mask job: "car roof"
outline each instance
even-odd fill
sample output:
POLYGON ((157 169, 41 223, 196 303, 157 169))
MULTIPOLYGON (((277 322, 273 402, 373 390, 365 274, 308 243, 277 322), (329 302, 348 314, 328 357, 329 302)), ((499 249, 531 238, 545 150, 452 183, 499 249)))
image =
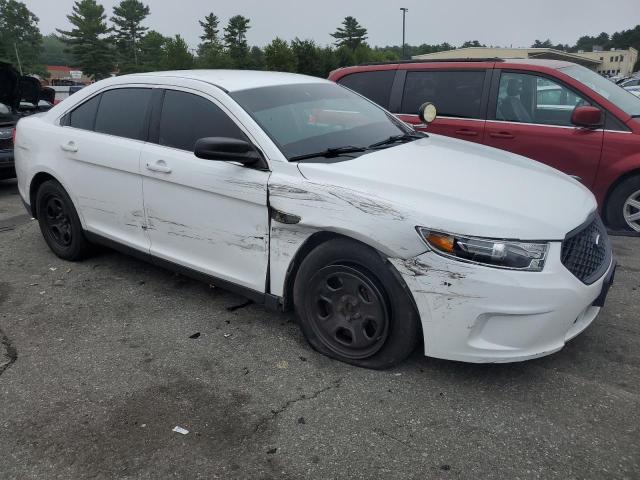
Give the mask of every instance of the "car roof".
POLYGON ((261 87, 310 83, 331 83, 326 80, 315 77, 297 74, 278 72, 262 71, 210 69, 212 70, 186 70, 155 72, 127 75, 123 77, 131 77, 142 76, 149 77, 180 78, 201 81, 215 85, 223 89, 228 92, 232 92, 261 87))

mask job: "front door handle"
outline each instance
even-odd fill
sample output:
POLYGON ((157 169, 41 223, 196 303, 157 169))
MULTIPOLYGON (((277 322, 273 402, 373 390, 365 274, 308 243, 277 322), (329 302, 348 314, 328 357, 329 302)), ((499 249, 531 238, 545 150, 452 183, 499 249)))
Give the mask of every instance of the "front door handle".
POLYGON ((154 163, 153 164, 149 163, 146 164, 146 168, 151 171, 163 173, 171 173, 171 168, 167 166, 166 162, 162 160, 159 160, 154 163))
POLYGON ((509 132, 501 131, 503 132, 493 132, 489 133, 489 136, 493 138, 507 139, 511 139, 515 138, 515 136, 509 132))
POLYGON ((478 132, 473 130, 462 128, 464 129, 459 129, 455 131, 456 134, 464 136, 478 136, 478 132))
POLYGON ((60 147, 63 151, 74 153, 78 152, 78 148, 74 141, 69 141, 69 142, 61 144, 60 147))

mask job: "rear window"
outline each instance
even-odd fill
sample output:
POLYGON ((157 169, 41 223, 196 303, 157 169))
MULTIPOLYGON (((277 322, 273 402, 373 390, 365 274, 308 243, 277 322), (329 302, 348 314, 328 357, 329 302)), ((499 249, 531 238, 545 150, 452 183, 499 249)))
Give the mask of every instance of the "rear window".
POLYGON ((144 129, 147 112, 152 90, 145 88, 123 88, 108 91, 102 94, 95 123, 95 131, 116 136, 139 140, 145 139, 144 129))
POLYGON ((484 71, 459 71, 411 71, 407 73, 401 109, 401 113, 416 115, 420 106, 427 101, 435 105, 440 116, 464 118, 481 118, 481 104, 485 75, 484 71))
POLYGON ((377 71, 354 73, 346 76, 338 80, 338 83, 359 93, 386 109, 390 108, 389 107, 391 90, 393 82, 395 78, 396 70, 386 70, 382 71, 377 71))

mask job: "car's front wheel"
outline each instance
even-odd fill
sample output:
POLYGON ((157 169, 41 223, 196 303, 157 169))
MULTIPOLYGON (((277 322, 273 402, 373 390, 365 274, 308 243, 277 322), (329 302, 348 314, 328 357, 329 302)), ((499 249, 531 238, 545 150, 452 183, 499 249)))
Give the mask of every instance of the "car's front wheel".
POLYGON ((369 247, 349 239, 335 239, 320 245, 304 259, 297 274, 294 287, 294 302, 303 333, 313 348, 333 358, 362 367, 378 369, 387 368, 403 360, 413 351, 420 336, 420 328, 416 311, 406 292, 379 254, 369 247))
POLYGON ((84 235, 81 223, 72 201, 60 183, 54 180, 48 180, 41 185, 37 192, 36 199, 36 210, 41 231, 46 242, 50 249, 60 258, 73 261, 83 259, 88 253, 91 247, 84 235))
POLYGON ((640 175, 636 175, 623 180, 613 191, 609 197, 606 207, 606 218, 609 227, 615 230, 630 230, 640 232, 640 175))

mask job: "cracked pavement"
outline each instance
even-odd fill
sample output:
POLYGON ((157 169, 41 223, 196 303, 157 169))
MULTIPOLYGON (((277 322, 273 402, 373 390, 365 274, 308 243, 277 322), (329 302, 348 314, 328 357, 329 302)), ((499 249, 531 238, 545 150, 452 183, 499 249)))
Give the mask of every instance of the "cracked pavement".
POLYGON ((425 358, 418 352, 396 369, 381 372, 359 369, 330 360, 309 349, 291 315, 275 314, 251 303, 229 312, 228 308, 245 304, 243 298, 106 250, 80 264, 61 261, 48 250, 35 223, 25 215, 13 181, 0 181, 0 436, 0 475, 1 479, 134 478, 241 478, 530 479, 640 478, 640 329, 637 306, 640 287, 640 238, 621 237, 613 239, 620 266, 605 309, 592 326, 555 355, 530 362, 506 365, 471 365, 425 358), (171 431, 176 425, 190 430, 186 436, 171 431))

